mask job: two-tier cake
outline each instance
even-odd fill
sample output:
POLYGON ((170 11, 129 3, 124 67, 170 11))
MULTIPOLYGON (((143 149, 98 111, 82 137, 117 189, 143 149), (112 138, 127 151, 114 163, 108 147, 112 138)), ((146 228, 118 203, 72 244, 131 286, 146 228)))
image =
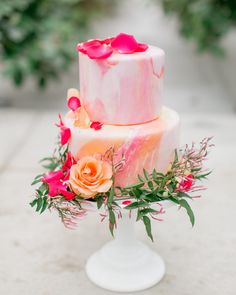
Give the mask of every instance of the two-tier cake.
POLYGON ((114 147, 116 157, 125 159, 123 167, 116 175, 114 183, 118 186, 131 185, 137 181, 137 175, 142 173, 144 169, 150 172, 155 168, 161 172, 166 172, 174 156, 174 150, 178 147, 179 127, 179 115, 174 111, 162 105, 162 97, 165 52, 160 48, 138 43, 136 49, 130 49, 128 39, 134 37, 124 34, 120 34, 120 43, 113 38, 102 40, 92 40, 78 45, 79 57, 80 89, 80 95, 74 89, 69 92, 68 97, 79 96, 82 105, 77 115, 71 111, 66 115, 65 124, 71 131, 71 137, 69 149, 76 160, 84 156, 105 153, 109 148, 114 147), (125 44, 121 44, 122 38, 126 38, 125 44), (91 126, 96 128, 86 128, 91 126))

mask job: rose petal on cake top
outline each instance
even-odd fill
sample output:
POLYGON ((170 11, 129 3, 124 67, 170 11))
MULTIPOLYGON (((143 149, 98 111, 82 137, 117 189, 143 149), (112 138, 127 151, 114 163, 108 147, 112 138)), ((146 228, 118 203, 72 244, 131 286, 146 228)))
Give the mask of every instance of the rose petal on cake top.
POLYGON ((116 37, 111 37, 101 40, 101 43, 105 44, 110 45, 111 43, 115 38, 116 37))
POLYGON ((69 108, 73 111, 76 111, 81 105, 80 101, 78 97, 73 96, 68 99, 68 103, 67 104, 69 108))
POLYGON ((105 59, 109 57, 113 52, 113 49, 109 46, 105 44, 101 44, 99 45, 94 45, 87 48, 87 54, 90 59, 105 59))
POLYGON ((143 52, 147 50, 148 49, 148 45, 143 43, 138 43, 138 47, 136 48, 135 52, 143 52))
POLYGON ((76 50, 86 54, 87 53, 87 49, 91 46, 97 46, 102 44, 100 40, 94 39, 92 40, 90 40, 86 42, 77 44, 76 48, 78 49, 76 50))
POLYGON ((102 128, 103 124, 101 122, 97 122, 95 121, 91 123, 90 128, 93 128, 95 130, 100 130, 102 128))
POLYGON ((135 52, 138 47, 138 44, 133 35, 129 35, 124 33, 121 33, 117 35, 111 43, 111 47, 121 53, 127 54, 135 52))

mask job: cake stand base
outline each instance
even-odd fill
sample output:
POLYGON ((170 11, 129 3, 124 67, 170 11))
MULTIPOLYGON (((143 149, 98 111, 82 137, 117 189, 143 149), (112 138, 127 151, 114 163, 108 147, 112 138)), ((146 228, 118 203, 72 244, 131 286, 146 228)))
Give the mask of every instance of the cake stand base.
POLYGON ((89 258, 86 265, 86 272, 90 280, 97 285, 103 288, 114 291, 125 292, 139 291, 150 287, 158 283, 164 275, 165 271, 165 266, 161 257, 146 245, 135 239, 134 224, 135 220, 131 217, 128 216, 128 212, 124 212, 122 218, 118 222, 117 229, 115 232, 115 239, 106 244, 89 258))

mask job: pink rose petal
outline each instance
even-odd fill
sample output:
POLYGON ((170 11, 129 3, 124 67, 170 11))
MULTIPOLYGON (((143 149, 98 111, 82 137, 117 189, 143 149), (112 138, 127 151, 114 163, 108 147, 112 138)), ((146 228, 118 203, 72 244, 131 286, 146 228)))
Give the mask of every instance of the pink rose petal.
POLYGON ((104 44, 100 45, 102 44, 98 45, 94 45, 87 48, 87 55, 92 59, 105 59, 109 57, 113 52, 112 48, 109 46, 104 44))
POLYGON ((64 145, 68 143, 71 137, 71 133, 70 129, 64 126, 62 126, 60 132, 60 139, 61 145, 64 145))
POLYGON ((101 40, 101 43, 104 44, 110 45, 112 41, 113 41, 115 37, 111 37, 101 40))
POLYGON ((95 121, 91 123, 90 128, 93 128, 95 130, 100 130, 102 128, 103 124, 100 122, 95 122, 95 121))
POLYGON ((86 42, 77 44, 77 51, 79 51, 86 54, 87 53, 87 49, 91 46, 94 46, 101 45, 101 41, 96 39, 92 40, 90 40, 86 42))
POLYGON ((121 33, 117 35, 111 43, 111 47, 116 50, 120 53, 122 53, 126 54, 135 52, 138 47, 138 44, 135 39, 133 35, 129 35, 124 33, 121 33))
POLYGON ((136 48, 135 52, 143 52, 147 50, 148 49, 148 45, 143 43, 138 43, 138 47, 136 48))
POLYGON ((69 108, 73 111, 76 111, 81 105, 80 101, 78 97, 73 96, 68 99, 68 103, 67 104, 69 108))

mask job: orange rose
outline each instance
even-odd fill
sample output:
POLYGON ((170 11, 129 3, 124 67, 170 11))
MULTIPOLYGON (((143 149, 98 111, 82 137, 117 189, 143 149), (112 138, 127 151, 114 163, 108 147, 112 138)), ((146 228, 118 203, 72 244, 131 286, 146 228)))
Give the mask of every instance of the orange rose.
POLYGON ((88 198, 93 197, 98 193, 107 192, 112 185, 112 166, 108 162, 97 159, 91 156, 85 156, 78 161, 77 164, 72 165, 70 172, 70 177, 69 179, 70 185, 73 191, 84 198, 88 198))

